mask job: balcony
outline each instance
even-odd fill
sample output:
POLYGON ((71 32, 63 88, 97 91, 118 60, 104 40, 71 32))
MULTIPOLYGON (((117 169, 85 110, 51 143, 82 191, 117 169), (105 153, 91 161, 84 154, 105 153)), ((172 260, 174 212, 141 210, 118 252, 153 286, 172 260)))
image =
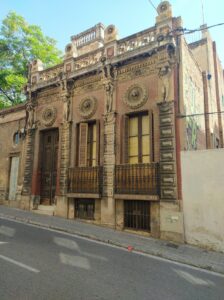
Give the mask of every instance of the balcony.
POLYGON ((97 166, 95 167, 81 167, 69 168, 68 179, 68 197, 84 198, 99 198, 101 194, 102 184, 102 167, 97 166))
POLYGON ((159 184, 160 180, 159 175, 159 163, 148 163, 146 164, 133 164, 117 165, 115 169, 115 198, 120 198, 124 199, 125 194, 127 199, 152 200, 158 200, 160 192, 159 184))

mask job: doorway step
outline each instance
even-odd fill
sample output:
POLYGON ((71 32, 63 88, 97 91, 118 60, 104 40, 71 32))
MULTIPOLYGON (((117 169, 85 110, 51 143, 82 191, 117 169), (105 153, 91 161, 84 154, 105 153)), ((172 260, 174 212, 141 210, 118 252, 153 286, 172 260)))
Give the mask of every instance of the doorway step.
POLYGON ((52 216, 54 216, 55 209, 55 205, 38 205, 38 209, 32 211, 38 214, 42 214, 52 216))

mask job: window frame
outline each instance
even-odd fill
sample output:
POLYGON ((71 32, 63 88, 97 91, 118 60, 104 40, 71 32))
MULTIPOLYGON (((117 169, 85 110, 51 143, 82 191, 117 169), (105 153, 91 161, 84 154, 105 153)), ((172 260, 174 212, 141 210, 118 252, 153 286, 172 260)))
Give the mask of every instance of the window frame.
POLYGON ((80 167, 91 167, 98 166, 99 164, 100 141, 100 120, 94 119, 95 120, 90 120, 82 122, 80 122, 76 124, 76 152, 77 150, 76 159, 76 165, 80 167), (86 124, 87 128, 87 136, 85 144, 85 148, 86 154, 85 164, 80 164, 80 125, 82 124, 86 124), (96 157, 93 160, 93 147, 88 148, 91 143, 93 146, 93 141, 95 144, 96 157), (96 133, 95 134, 95 140, 93 140, 94 133, 93 130, 94 125, 96 126, 95 129, 96 133), (94 166, 93 162, 95 159, 95 164, 94 166))
POLYGON ((123 144, 122 149, 122 162, 128 164, 132 164, 130 163, 129 146, 129 140, 130 136, 129 133, 129 129, 130 119, 133 118, 137 117, 138 127, 138 162, 136 163, 144 163, 143 160, 143 156, 147 156, 143 154, 142 148, 143 150, 142 144, 143 136, 147 136, 142 133, 142 120, 143 116, 148 116, 149 120, 149 150, 150 148, 149 157, 149 163, 153 162, 154 160, 154 143, 153 130, 154 132, 153 123, 153 114, 152 110, 147 111, 145 110, 143 111, 134 112, 123 115, 123 122, 121 122, 122 126, 123 133, 122 136, 123 141, 122 144, 123 144))

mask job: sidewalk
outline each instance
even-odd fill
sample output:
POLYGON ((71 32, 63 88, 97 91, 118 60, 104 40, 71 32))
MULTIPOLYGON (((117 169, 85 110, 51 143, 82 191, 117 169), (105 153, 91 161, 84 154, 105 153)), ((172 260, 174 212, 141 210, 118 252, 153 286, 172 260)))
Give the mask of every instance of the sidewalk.
POLYGON ((180 245, 171 243, 167 241, 159 240, 152 238, 139 236, 123 231, 116 231, 112 229, 90 224, 88 224, 75 220, 69 220, 61 218, 36 214, 31 212, 7 207, 0 205, 0 217, 17 220, 23 222, 67 232, 111 244, 126 248, 131 245, 134 250, 161 257, 174 261, 194 266, 224 274, 224 254, 217 252, 209 251, 199 248, 187 245, 181 244, 180 245))

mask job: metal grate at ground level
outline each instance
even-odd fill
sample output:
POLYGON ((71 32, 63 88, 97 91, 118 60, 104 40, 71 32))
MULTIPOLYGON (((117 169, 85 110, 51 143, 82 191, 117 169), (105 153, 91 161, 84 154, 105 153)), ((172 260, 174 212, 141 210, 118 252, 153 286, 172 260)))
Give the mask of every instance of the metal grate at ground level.
POLYGON ((124 227, 136 230, 139 230, 150 231, 150 202, 148 201, 132 201, 125 200, 124 203, 124 227))

